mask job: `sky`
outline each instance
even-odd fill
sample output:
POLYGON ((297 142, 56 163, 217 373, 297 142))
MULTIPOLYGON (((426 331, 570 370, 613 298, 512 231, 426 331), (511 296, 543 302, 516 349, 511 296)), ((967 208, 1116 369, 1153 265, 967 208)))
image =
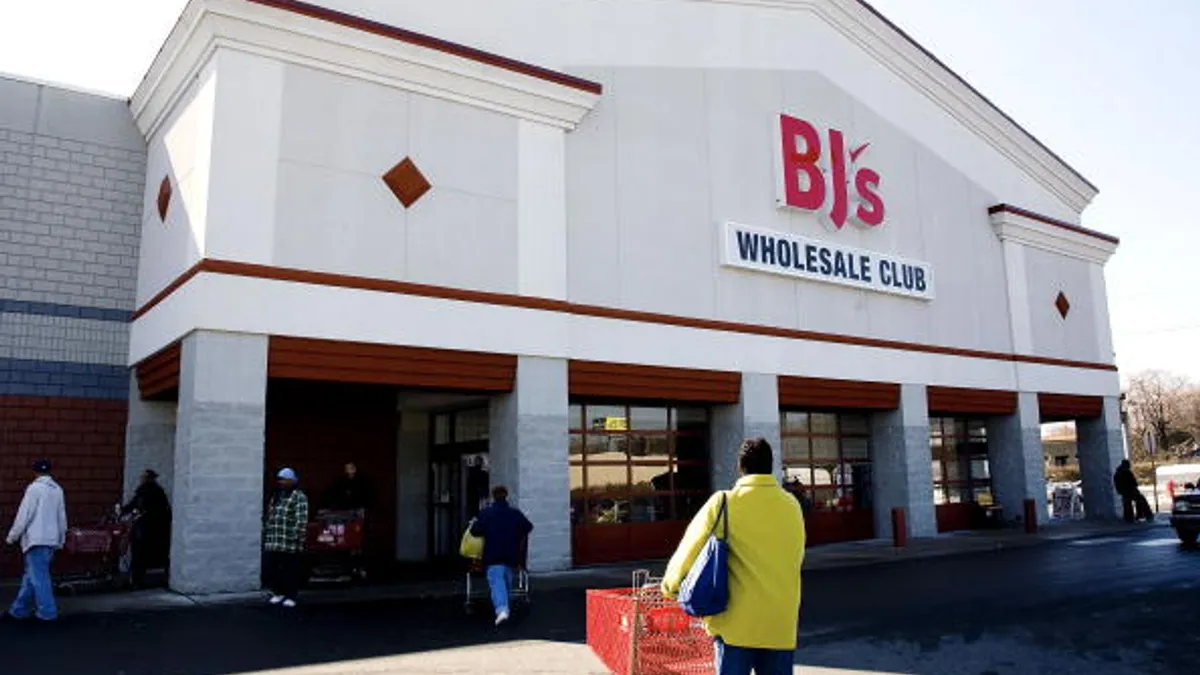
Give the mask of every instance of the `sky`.
MULTIPOLYGON (((975 0, 871 0, 875 6, 1100 188, 1100 194, 1083 215, 1084 226, 1121 237, 1122 245, 1106 269, 1117 361, 1125 378, 1147 369, 1170 370, 1200 381, 1200 268, 1191 257, 1199 242, 1200 209, 1189 202, 1200 197, 1200 114, 1200 77, 1194 69, 1200 60, 1200 3, 1195 0, 975 0)), ((41 0, 6 3, 0 23, 0 71, 127 97, 132 93, 185 5, 185 0, 41 0)))

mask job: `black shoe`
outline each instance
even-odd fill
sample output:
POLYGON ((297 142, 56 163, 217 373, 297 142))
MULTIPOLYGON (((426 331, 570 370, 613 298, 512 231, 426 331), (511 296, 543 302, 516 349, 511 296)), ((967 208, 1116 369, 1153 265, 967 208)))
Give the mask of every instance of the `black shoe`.
POLYGON ((9 623, 15 623, 25 621, 25 619, 22 619, 13 615, 10 612, 6 611, 0 614, 0 622, 9 623))

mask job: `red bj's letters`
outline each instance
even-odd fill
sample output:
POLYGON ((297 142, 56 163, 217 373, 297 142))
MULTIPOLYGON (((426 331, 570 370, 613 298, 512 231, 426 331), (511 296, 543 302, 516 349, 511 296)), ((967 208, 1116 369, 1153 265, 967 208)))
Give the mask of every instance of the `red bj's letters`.
POLYGON ((872 227, 880 226, 884 220, 886 209, 882 198, 878 192, 881 178, 877 172, 868 168, 859 168, 857 162, 870 144, 864 144, 847 151, 844 134, 835 128, 828 131, 828 168, 822 169, 821 161, 824 154, 820 134, 811 123, 788 115, 780 115, 780 126, 782 149, 782 201, 786 206, 811 211, 827 209, 828 219, 840 230, 851 216, 859 223, 872 227), (854 196, 851 204, 851 180, 853 184, 854 196))

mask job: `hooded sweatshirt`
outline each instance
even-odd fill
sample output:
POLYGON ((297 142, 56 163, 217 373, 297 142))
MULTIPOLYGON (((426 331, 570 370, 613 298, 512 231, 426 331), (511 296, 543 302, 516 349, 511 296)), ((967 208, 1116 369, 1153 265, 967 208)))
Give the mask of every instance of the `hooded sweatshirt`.
POLYGON ((9 544, 20 542, 22 551, 27 552, 33 547, 46 546, 58 549, 64 546, 67 526, 64 491, 49 475, 36 478, 27 488, 17 514, 16 518, 7 538, 9 544))

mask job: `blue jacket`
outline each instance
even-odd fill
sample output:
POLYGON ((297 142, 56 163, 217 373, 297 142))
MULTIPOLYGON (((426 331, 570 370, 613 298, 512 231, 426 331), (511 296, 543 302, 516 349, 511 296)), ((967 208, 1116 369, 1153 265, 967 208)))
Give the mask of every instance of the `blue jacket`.
POLYGON ((512 507, 505 501, 498 501, 482 511, 471 529, 472 535, 484 538, 483 564, 487 566, 502 565, 517 567, 523 564, 522 547, 533 526, 521 511, 512 507))

